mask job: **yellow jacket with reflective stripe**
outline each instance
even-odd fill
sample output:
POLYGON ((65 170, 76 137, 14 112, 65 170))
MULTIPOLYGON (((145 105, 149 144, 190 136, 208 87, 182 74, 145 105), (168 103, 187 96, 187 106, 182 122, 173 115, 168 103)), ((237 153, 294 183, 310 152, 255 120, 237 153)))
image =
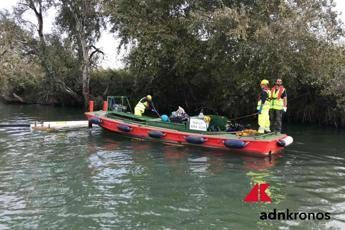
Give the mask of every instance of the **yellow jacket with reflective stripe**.
POLYGON ((149 105, 147 101, 143 102, 142 102, 145 97, 141 99, 140 99, 136 106, 134 107, 138 109, 140 109, 143 113, 145 110, 145 109, 149 107, 149 105))
POLYGON ((279 110, 283 110, 284 104, 284 99, 280 96, 284 93, 285 89, 283 86, 279 86, 281 87, 273 87, 271 91, 271 109, 279 110))

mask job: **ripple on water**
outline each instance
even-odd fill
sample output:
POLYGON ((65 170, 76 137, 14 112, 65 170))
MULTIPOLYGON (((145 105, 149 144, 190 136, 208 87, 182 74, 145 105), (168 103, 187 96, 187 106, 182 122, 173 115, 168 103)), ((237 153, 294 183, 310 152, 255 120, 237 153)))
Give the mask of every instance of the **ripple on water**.
MULTIPOLYGON (((315 134, 319 144, 301 135, 296 137, 296 143, 283 152, 282 157, 270 162, 260 159, 241 156, 225 152, 163 145, 124 138, 110 134, 98 128, 90 130, 83 129, 66 132, 33 132, 25 129, 1 128, 0 133, 0 229, 47 228, 76 229, 84 228, 107 229, 117 226, 122 229, 185 229, 189 228, 200 229, 254 229, 258 228, 281 229, 314 227, 315 229, 344 227, 345 199, 345 186, 343 177, 345 173, 345 158, 344 145, 335 144, 324 135, 315 134), (267 208, 275 207, 280 210, 289 209, 295 211, 328 211, 332 213, 332 219, 321 223, 301 222, 259 222, 258 218, 263 206, 245 204, 242 200, 251 188, 253 182, 262 180, 271 184, 272 199, 275 203, 267 208)), ((48 113, 34 119, 22 113, 12 117, 11 122, 17 120, 24 124, 26 121, 55 118, 48 113)), ((59 114, 54 109, 53 114, 59 114)))

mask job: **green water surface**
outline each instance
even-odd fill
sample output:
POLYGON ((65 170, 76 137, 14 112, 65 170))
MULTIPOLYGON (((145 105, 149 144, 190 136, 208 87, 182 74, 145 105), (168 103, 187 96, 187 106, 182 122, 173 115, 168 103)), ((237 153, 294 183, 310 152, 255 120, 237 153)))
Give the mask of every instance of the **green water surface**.
MULTIPOLYGON (((174 146, 125 138, 98 128, 61 132, 43 132, 31 131, 26 128, 0 128, 0 229, 345 229, 345 133, 330 129, 291 125, 287 132, 294 137, 295 142, 279 156, 270 160, 243 156, 228 152, 189 147, 174 146), (288 209, 295 212, 329 212, 331 220, 292 220, 286 221, 260 220, 260 212, 271 211, 275 208, 284 211, 288 209), (272 199, 272 204, 259 203, 253 204, 242 202, 254 183, 270 183, 269 193, 272 199)), ((6 105, 0 104, 0 123, 24 123, 36 121, 77 120, 84 118, 80 109, 68 109, 59 107, 6 105)))

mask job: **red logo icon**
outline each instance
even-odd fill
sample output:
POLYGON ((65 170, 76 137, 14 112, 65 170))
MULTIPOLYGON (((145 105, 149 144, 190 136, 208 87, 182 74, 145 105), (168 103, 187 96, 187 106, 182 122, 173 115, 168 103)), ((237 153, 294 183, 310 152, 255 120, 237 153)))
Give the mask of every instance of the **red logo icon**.
POLYGON ((268 183, 264 183, 260 184, 257 183, 251 190, 244 199, 244 202, 267 202, 271 203, 272 201, 270 197, 266 192, 266 189, 268 189, 270 185, 268 183))

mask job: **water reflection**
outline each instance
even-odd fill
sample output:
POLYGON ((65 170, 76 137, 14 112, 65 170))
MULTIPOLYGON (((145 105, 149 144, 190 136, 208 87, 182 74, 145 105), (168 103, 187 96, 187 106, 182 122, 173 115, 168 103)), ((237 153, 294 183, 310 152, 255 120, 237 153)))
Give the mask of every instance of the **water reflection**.
POLYGON ((131 149, 130 151, 134 153, 133 157, 135 161, 148 160, 152 159, 148 156, 155 157, 151 154, 155 155, 160 154, 168 163, 173 164, 183 160, 191 162, 189 163, 207 165, 207 170, 204 171, 215 173, 221 173, 224 169, 224 165, 232 160, 236 160, 239 164, 243 165, 243 170, 248 170, 261 171, 275 166, 279 161, 280 155, 273 156, 272 158, 259 158, 247 156, 243 156, 222 150, 212 150, 182 146, 178 146, 160 143, 151 143, 147 141, 139 139, 135 139, 123 138, 119 136, 109 137, 109 133, 103 141, 102 146, 96 146, 96 143, 89 143, 88 146, 90 152, 94 152, 98 151, 97 149, 108 152, 119 150, 122 152, 126 149, 131 149), (148 155, 145 157, 142 155, 148 155), (242 161, 238 161, 239 158, 242 161))
POLYGON ((273 157, 259 158, 246 156, 242 156, 241 158, 243 161, 244 169, 246 170, 263 171, 273 167, 278 164, 279 160, 282 156, 283 155, 280 154, 276 155, 271 156, 273 157))
MULTIPOLYGON (((158 143, 152 143, 139 139, 135 139, 123 138, 116 135, 112 138, 110 134, 106 134, 101 146, 95 142, 90 142, 88 145, 88 151, 96 154, 91 161, 96 162, 98 158, 102 163, 95 163, 91 164, 91 168, 93 168, 97 165, 111 164, 111 156, 120 151, 120 155, 126 154, 126 148, 131 159, 144 167, 150 165, 150 161, 157 157, 164 160, 165 164, 169 167, 175 168, 175 171, 187 169, 181 168, 180 165, 188 166, 188 170, 192 172, 217 174, 229 169, 229 165, 237 169, 241 168, 245 171, 263 171, 273 167, 278 163, 282 155, 277 155, 270 158, 259 158, 247 156, 241 156, 221 150, 206 150, 197 148, 182 146, 176 146, 168 144, 158 143), (109 161, 107 161, 103 158, 108 154, 109 161), (119 137, 119 141, 115 139, 119 137)), ((117 164, 124 164, 124 162, 121 163, 116 159, 117 164)), ((126 164, 131 164, 131 162, 127 162, 126 164)))

